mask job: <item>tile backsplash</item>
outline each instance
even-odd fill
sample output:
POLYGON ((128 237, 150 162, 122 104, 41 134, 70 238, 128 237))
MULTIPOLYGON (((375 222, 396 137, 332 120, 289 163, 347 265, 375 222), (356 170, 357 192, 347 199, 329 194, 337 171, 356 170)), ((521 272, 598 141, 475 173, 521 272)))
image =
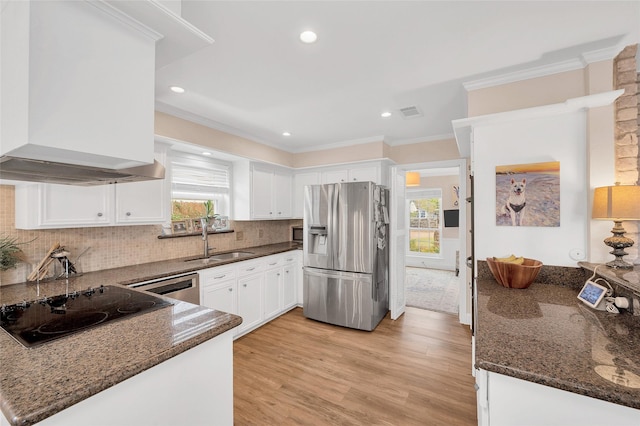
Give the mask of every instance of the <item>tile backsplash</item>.
MULTIPOLYGON (((48 251, 52 244, 58 242, 70 252, 69 258, 73 263, 81 253, 86 250, 77 263, 82 272, 87 272, 183 257, 200 255, 203 248, 202 238, 195 236, 160 239, 156 238, 161 234, 161 225, 74 228, 45 230, 15 230, 15 201, 14 186, 0 184, 0 236, 16 237, 20 243, 34 240, 22 246, 26 261, 15 268, 0 272, 0 285, 24 282, 34 267, 48 251)), ((278 221, 231 221, 231 227, 236 232, 209 235, 209 246, 215 251, 231 250, 282 242, 291 241, 291 226, 301 226, 303 220, 280 220, 278 221)))

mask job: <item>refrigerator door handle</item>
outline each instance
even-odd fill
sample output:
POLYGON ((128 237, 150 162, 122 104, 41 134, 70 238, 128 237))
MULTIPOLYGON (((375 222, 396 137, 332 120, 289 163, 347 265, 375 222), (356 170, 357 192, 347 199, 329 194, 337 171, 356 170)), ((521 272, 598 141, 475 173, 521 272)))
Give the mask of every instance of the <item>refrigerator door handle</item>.
POLYGON ((340 192, 340 187, 338 183, 331 186, 329 202, 329 229, 330 235, 328 236, 329 240, 330 258, 330 268, 335 269, 339 264, 339 260, 338 256, 340 256, 339 250, 340 240, 340 219, 338 215, 339 212, 338 207, 338 200, 340 192))

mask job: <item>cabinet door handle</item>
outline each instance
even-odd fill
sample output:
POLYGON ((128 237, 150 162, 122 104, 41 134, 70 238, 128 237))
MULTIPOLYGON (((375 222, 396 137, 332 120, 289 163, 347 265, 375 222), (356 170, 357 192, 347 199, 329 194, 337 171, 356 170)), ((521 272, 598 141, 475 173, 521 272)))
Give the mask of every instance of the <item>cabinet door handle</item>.
POLYGON ((289 272, 289 270, 286 270, 285 273, 288 274, 289 272))
POLYGON ((353 181, 356 181, 356 178, 354 176, 353 181))
POLYGON ((126 216, 131 216, 131 212, 126 212, 126 216))
POLYGON ((280 276, 282 274, 278 273, 277 272, 277 276, 280 276))
POLYGON ((103 215, 104 214, 100 212, 96 215, 99 217, 102 217, 103 215))
POLYGON ((242 287, 245 287, 246 289, 247 285, 246 283, 242 285, 244 286, 242 287))
POLYGON ((220 279, 225 277, 226 275, 225 273, 224 275, 216 276, 212 277, 215 279, 220 279))
POLYGON ((231 292, 234 290, 231 288, 229 288, 228 291, 231 292))
POLYGON ((269 266, 272 266, 277 264, 277 262, 273 262, 275 263, 270 263, 269 266))
POLYGON ((250 268, 247 268, 246 271, 252 271, 256 268, 254 267, 250 268))

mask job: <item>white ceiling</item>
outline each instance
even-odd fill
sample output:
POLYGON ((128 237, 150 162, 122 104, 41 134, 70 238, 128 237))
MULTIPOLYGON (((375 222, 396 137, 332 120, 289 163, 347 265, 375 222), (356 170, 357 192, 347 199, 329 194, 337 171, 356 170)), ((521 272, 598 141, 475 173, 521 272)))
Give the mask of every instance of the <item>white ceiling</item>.
POLYGON ((607 1, 535 2, 333 1, 196 1, 182 0, 182 17, 214 39, 213 44, 156 70, 156 106, 159 110, 198 120, 213 127, 291 152, 299 152, 366 141, 385 140, 390 145, 452 137, 451 120, 466 117, 466 91, 461 83, 582 57, 587 52, 622 47, 640 42, 640 1, 615 2, 607 1), (298 40, 299 32, 311 28, 319 35, 316 44, 306 45, 298 40), (418 118, 402 119, 397 109, 416 105, 424 115, 418 118), (168 90, 171 85, 183 86, 187 92, 179 95, 168 90), (386 109, 394 114, 385 120, 379 116, 386 109), (281 136, 283 131, 292 132, 290 137, 281 136))

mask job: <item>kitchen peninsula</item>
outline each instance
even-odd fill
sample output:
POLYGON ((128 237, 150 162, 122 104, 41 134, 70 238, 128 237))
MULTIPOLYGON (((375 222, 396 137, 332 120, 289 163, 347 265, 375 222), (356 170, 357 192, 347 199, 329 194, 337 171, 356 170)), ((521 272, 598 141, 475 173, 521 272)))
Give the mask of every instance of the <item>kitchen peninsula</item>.
MULTIPOLYGON (((26 348, 4 332, 0 332, 0 405, 4 416, 0 416, 1 425, 58 424, 110 425, 117 424, 201 424, 203 419, 220 424, 233 424, 233 372, 232 345, 234 329, 243 322, 240 316, 172 299, 173 305, 98 326, 36 347, 26 348)), ((213 265, 184 258, 170 261, 158 262, 88 273, 73 279, 0 286, 0 304, 7 305, 98 287, 102 285, 125 285, 137 282, 208 268, 213 265)), ((255 258, 297 249, 297 244, 281 243, 250 248, 255 258)), ((230 259, 217 265, 235 263, 230 259)))
POLYGON ((478 391, 478 418, 481 425, 513 424, 515 418, 519 424, 593 425, 602 424, 637 425, 640 417, 640 316, 625 312, 618 315, 592 309, 581 302, 576 297, 584 281, 585 271, 579 268, 548 267, 528 289, 511 289, 502 287, 493 278, 484 262, 478 262, 478 319, 475 344, 478 391), (545 273, 554 269, 559 273, 545 273))

